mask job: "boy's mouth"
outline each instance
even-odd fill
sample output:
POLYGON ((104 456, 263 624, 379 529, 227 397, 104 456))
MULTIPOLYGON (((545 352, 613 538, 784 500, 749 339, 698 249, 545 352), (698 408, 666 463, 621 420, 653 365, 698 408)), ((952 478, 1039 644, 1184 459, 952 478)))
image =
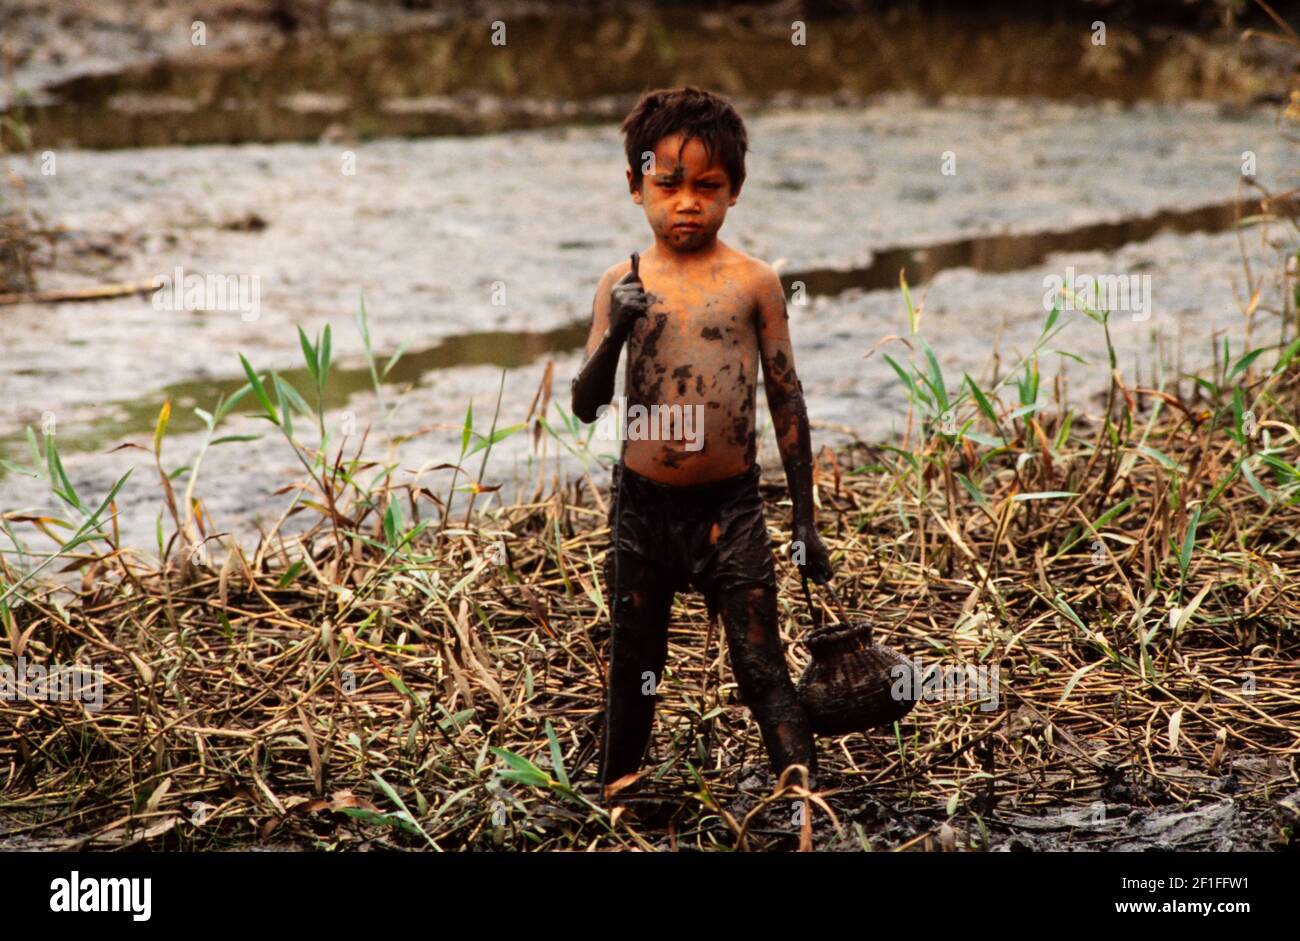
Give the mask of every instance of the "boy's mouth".
POLYGON ((702 229, 702 225, 700 223, 692 222, 681 222, 673 224, 672 228, 677 229, 681 229, 689 231, 698 231, 702 229))

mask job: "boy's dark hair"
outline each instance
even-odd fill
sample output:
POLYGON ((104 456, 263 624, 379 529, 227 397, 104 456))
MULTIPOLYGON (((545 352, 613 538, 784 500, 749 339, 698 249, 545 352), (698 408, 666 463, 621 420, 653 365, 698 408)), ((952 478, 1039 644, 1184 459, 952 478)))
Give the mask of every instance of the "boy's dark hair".
POLYGON ((683 134, 683 144, 692 138, 699 139, 711 162, 717 154, 728 174, 733 192, 739 191, 745 179, 745 156, 748 144, 745 124, 730 102, 722 97, 692 85, 676 88, 655 90, 644 93, 634 108, 623 121, 620 129, 625 136, 625 150, 635 188, 643 183, 642 165, 643 155, 654 150, 655 146, 663 137, 679 132, 683 134))

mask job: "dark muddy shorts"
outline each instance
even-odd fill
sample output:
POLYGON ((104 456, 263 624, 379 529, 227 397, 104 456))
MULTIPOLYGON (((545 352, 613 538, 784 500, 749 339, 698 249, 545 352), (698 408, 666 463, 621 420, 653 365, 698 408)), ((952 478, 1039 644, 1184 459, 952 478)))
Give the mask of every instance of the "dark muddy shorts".
POLYGON ((702 485, 676 486, 650 480, 619 463, 614 467, 609 516, 612 543, 604 564, 607 583, 612 587, 616 559, 625 578, 620 591, 630 590, 629 580, 650 577, 662 588, 675 592, 694 588, 704 594, 711 616, 717 609, 718 592, 741 586, 775 586, 774 564, 759 491, 760 467, 755 463, 743 474, 702 485))

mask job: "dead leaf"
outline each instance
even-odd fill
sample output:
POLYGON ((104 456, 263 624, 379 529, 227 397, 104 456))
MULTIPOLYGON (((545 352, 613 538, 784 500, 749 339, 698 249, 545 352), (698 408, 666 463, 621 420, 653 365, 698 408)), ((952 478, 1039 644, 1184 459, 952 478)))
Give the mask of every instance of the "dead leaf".
POLYGON ((128 651, 128 656, 146 685, 152 685, 153 679, 153 670, 133 651, 128 651))
POLYGON ((300 705, 297 710, 307 746, 315 793, 319 795, 323 793, 323 768, 315 737, 312 731, 311 725, 300 705))
POLYGON ((957 848, 957 834, 955 830, 946 820, 941 826, 939 833, 939 840, 942 852, 955 852, 957 848))
POLYGON ((349 790, 344 789, 335 792, 330 798, 329 809, 336 812, 340 812, 346 809, 361 809, 378 813, 378 808, 368 800, 356 796, 349 790))
POLYGON ((147 801, 145 807, 145 812, 150 813, 158 810, 162 800, 166 795, 172 784, 172 778, 168 777, 155 789, 147 801))
POLYGON ((640 779, 642 773, 638 771, 626 775, 609 784, 606 788, 606 800, 613 797, 640 779))

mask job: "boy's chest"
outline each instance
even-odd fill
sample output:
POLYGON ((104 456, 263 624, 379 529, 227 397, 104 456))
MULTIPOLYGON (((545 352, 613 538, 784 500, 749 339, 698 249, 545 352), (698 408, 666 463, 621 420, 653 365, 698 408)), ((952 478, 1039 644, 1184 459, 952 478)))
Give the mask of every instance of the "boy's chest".
POLYGON ((689 282, 664 284, 647 278, 644 285, 651 302, 646 316, 638 321, 630 338, 634 353, 643 353, 653 357, 671 349, 675 355, 695 353, 702 357, 735 356, 738 348, 754 345, 756 340, 756 306, 751 293, 722 281, 696 285, 689 282))
POLYGON ((646 278, 645 288, 652 301, 645 317, 638 320, 628 340, 630 390, 636 399, 649 402, 704 396, 716 400, 750 397, 758 372, 758 354, 756 306, 751 293, 723 288, 706 291, 691 287, 661 286, 646 278))

